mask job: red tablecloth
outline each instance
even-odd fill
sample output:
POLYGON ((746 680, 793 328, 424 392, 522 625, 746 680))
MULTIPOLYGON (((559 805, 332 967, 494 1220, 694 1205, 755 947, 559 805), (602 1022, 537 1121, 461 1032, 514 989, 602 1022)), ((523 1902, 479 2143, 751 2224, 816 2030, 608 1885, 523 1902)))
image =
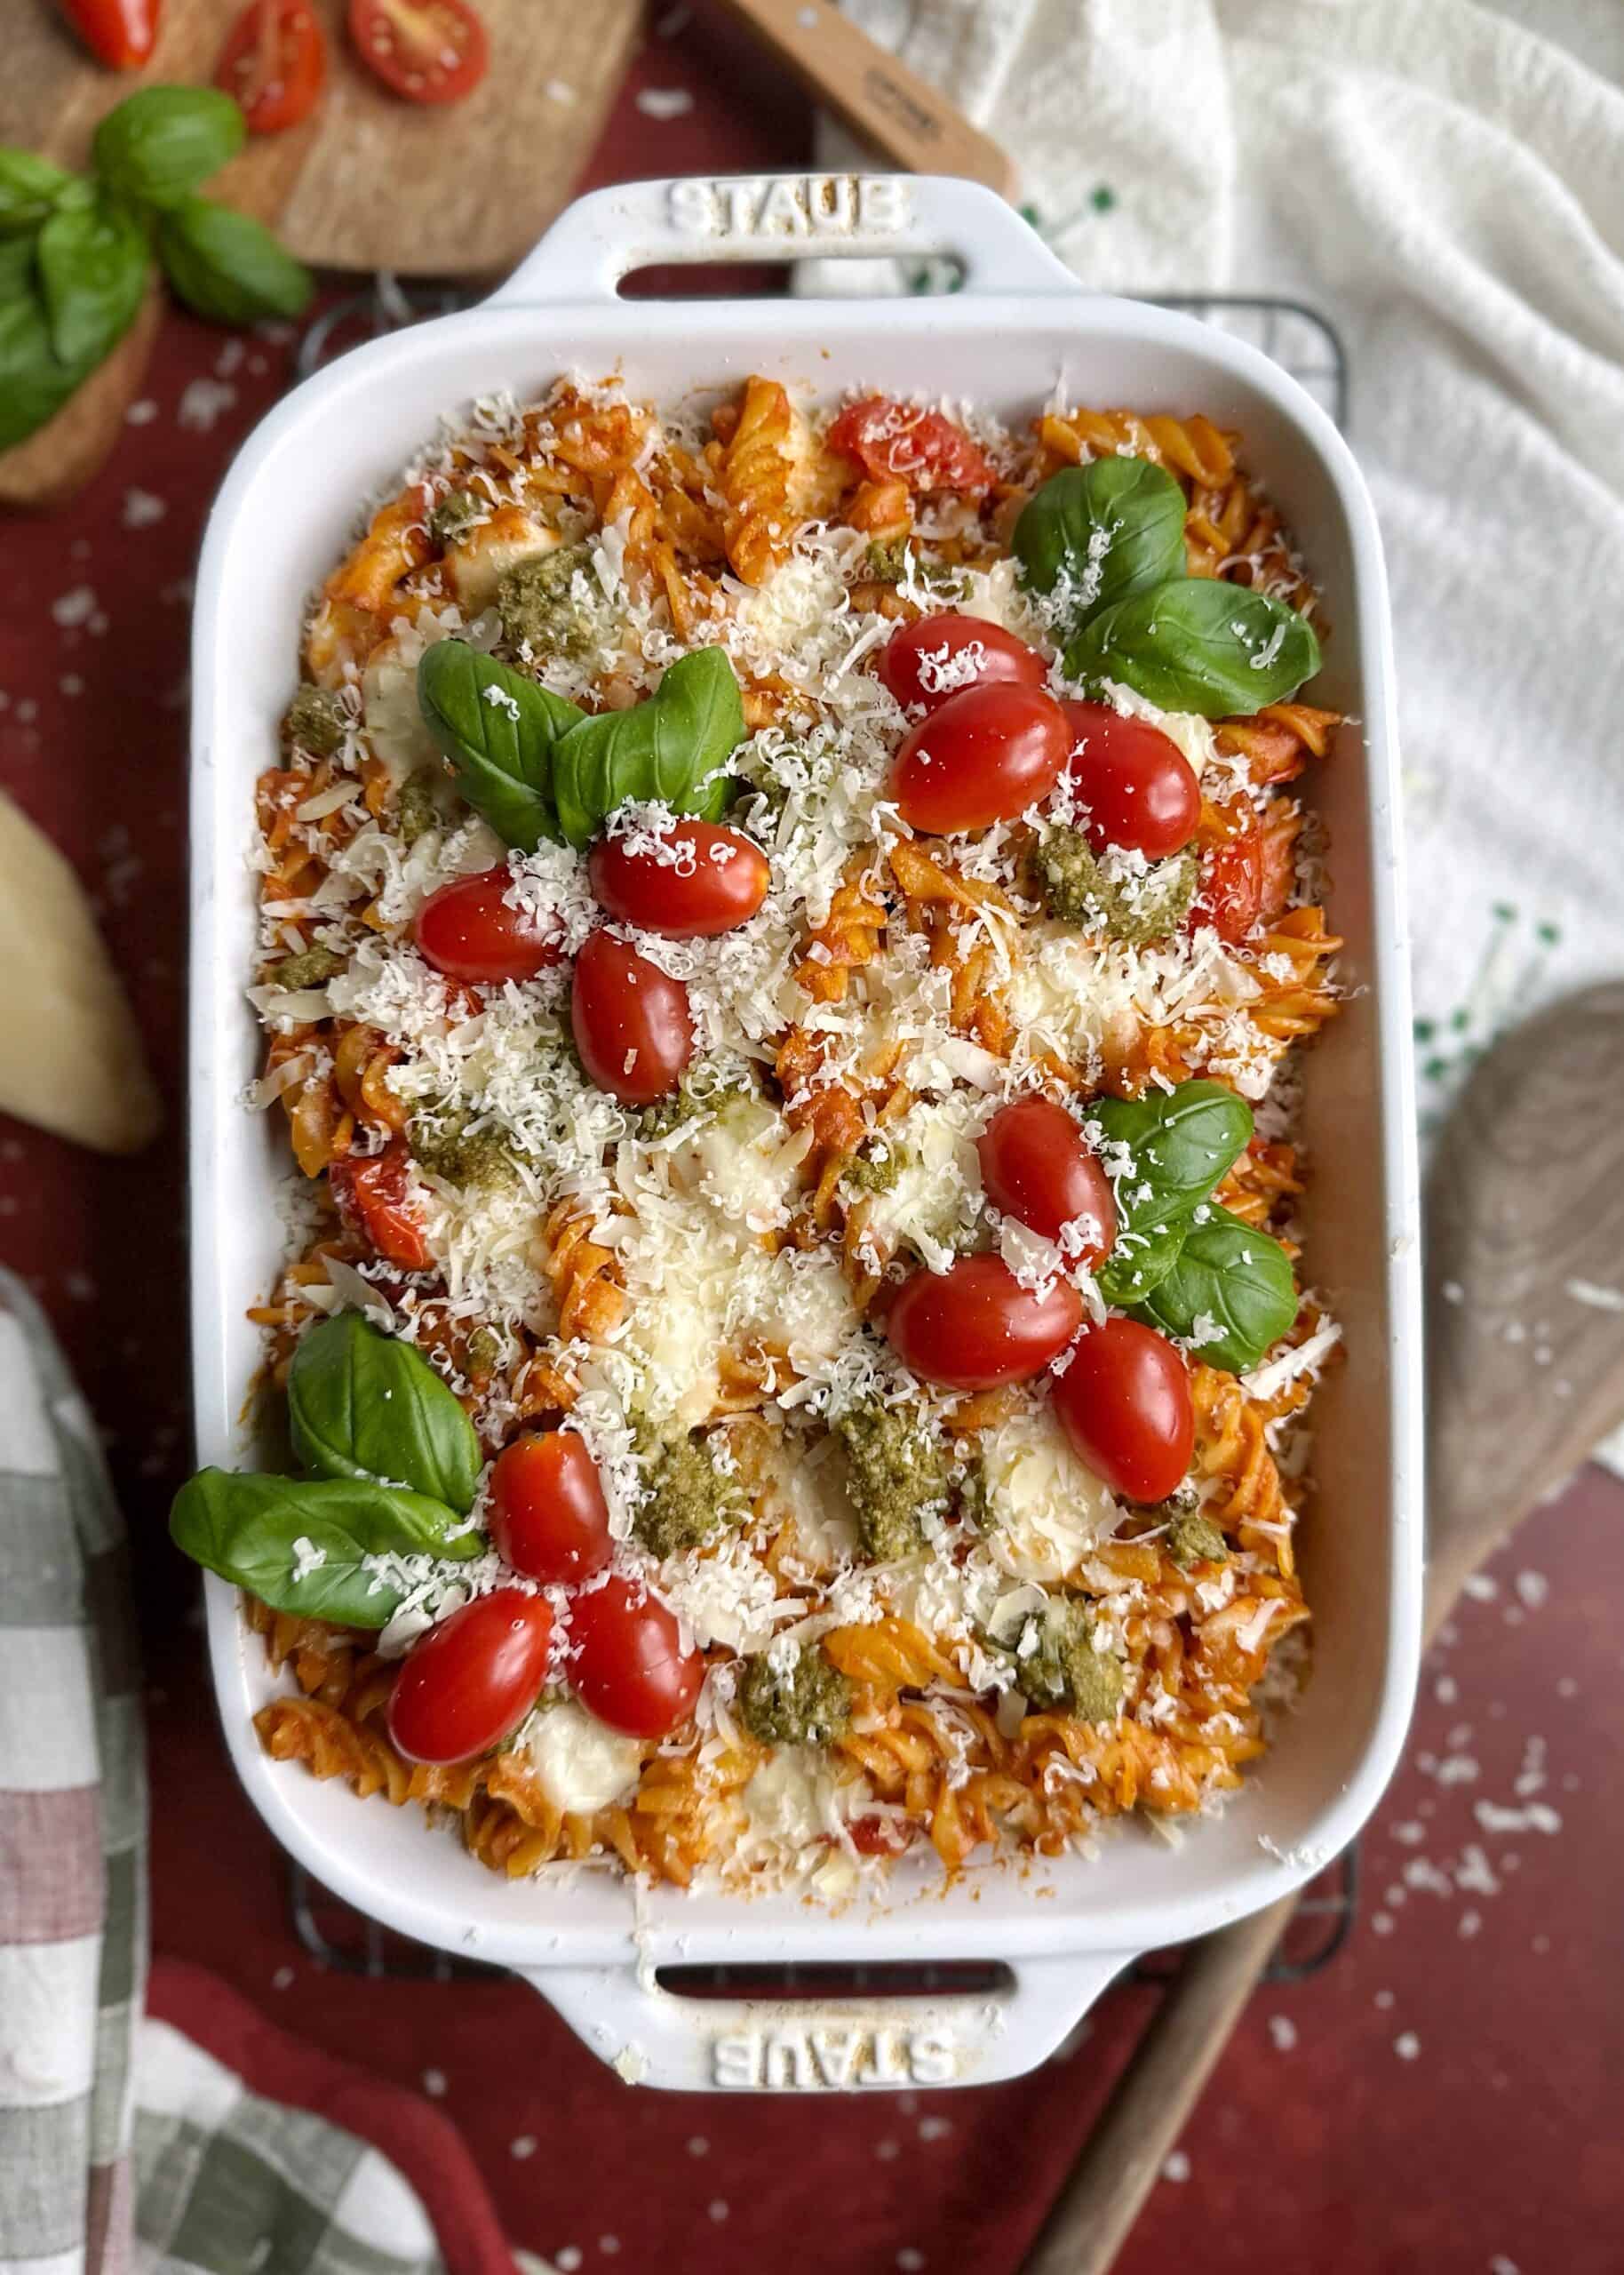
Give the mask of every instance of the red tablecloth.
MULTIPOLYGON (((233 339, 171 315, 141 401, 112 464, 80 500, 44 523, 8 524, 0 553, 0 779, 63 847, 93 891, 170 1106, 164 1138, 141 1161, 107 1163, 0 1119, 0 1257, 26 1273, 52 1313, 101 1420, 132 1528, 151 1693, 155 1938, 158 1950, 211 1966, 282 2025, 400 2084, 433 2088, 463 2130, 514 2239, 568 2267, 650 2266, 1010 2275, 1155 1994, 1132 1987, 1110 1995, 1070 2055, 1026 2082, 953 2095, 760 2103, 633 2093, 595 2062, 526 1988, 504 1982, 392 1984, 324 1973, 300 1952, 290 1921, 283 1861, 234 1786, 201 1666, 193 1580, 163 1538, 167 1499, 188 1463, 180 1070, 185 935, 187 582, 207 503, 235 446, 289 379, 289 345, 233 339)), ((1121 2263, 1125 2275, 1198 2263, 1207 2275, 1419 2270, 1446 2275, 1617 2275, 1624 2238, 1624 1852, 1597 1830, 1624 1821, 1617 1608, 1624 1600, 1624 1492, 1596 1473, 1533 1521, 1432 1659, 1409 1760, 1365 1845, 1360 1916, 1349 1948, 1315 1979, 1258 1997, 1121 2263)), ((644 52, 591 178, 795 164, 809 148, 806 110, 764 64, 704 21, 644 52), (690 91, 690 112, 658 122, 633 107, 644 85, 690 91)))

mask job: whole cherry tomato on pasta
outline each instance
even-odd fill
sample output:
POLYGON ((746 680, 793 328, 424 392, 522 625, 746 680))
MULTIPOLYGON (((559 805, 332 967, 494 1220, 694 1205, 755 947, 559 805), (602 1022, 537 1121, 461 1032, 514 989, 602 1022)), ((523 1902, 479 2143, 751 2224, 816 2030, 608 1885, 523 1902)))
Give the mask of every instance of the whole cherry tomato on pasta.
POLYGON ((390 1696, 386 1717, 388 1734, 396 1750, 411 1760, 434 1765, 456 1764, 484 1754, 511 1734, 533 1707, 546 1680, 553 1629, 553 1615, 546 1599, 504 1587, 474 1600, 437 1624, 414 1645, 402 1663, 390 1696))
POLYGON ((571 1601, 569 1680, 579 1701, 601 1721, 628 1736, 662 1738, 690 1715, 704 1678, 705 1662, 698 1651, 682 1649, 677 1619, 663 1603, 631 1582, 613 1575, 600 1586, 583 1589, 571 1601))
POLYGON ((771 880, 770 864, 759 846, 736 830, 702 821, 679 820, 668 831, 600 838, 588 857, 588 876, 594 898, 610 916, 642 930, 673 938, 718 936, 737 928, 756 914, 765 899, 771 880))
POLYGON ((427 962, 449 978, 475 985, 529 980, 561 958, 561 943, 556 933, 539 928, 529 912, 507 901, 514 880, 505 865, 451 881, 431 893, 419 910, 414 930, 417 945, 427 962))
POLYGON ((1118 714, 1108 705, 1067 700, 1061 706, 1076 743, 1065 767, 1071 788, 1088 810, 1087 834, 1096 852, 1114 845, 1139 850, 1153 860, 1181 851, 1195 833, 1201 809, 1200 789, 1194 770, 1174 742, 1149 722, 1118 714))
POLYGON ((894 761, 888 786, 902 817, 912 829, 935 834, 968 831, 1014 818, 1049 794, 1065 765, 1072 739, 1059 703, 1039 688, 996 681, 954 692, 910 730, 894 761))
POLYGON ((1188 1367, 1182 1355, 1166 1338, 1135 1321, 1115 1315, 1078 1337, 1064 1371, 1055 1380, 1053 1395, 1057 1417, 1076 1454, 1116 1493, 1133 1501, 1153 1504, 1172 1495, 1189 1471, 1194 1449, 1194 1421, 1188 1367))
POLYGON ((162 0, 59 0, 60 12, 79 34, 100 61, 115 69, 137 68, 149 59, 155 44, 162 0))
POLYGON ((523 1577, 545 1584, 572 1584, 586 1578, 607 1564, 611 1552, 609 1514, 596 1464, 577 1431, 528 1431, 507 1446, 494 1463, 490 1486, 491 1539, 504 1560, 523 1577))
POLYGON ((1074 1117, 1056 1102, 1035 1092, 1005 1105, 994 1115, 977 1142, 983 1186, 993 1205, 1047 1239, 1063 1243, 1067 1258, 1095 1266, 1110 1254, 1115 1240, 1115 1206, 1111 1182, 1074 1117))
POLYGON ((307 116, 322 90, 326 70, 326 46, 323 34, 307 0, 252 0, 230 31, 215 72, 214 84, 240 104, 250 133, 268 135, 291 127, 307 116))
POLYGON ((882 682, 904 707, 921 706, 933 710, 965 687, 1011 682, 1039 689, 1047 685, 1047 666, 1039 652, 999 625, 955 612, 943 612, 899 626, 877 657, 877 673, 882 682))
POLYGON ((333 1161, 329 1169, 329 1186, 340 1214, 380 1257, 414 1272, 428 1268, 434 1257, 412 1205, 410 1159, 404 1143, 397 1140, 375 1157, 347 1156, 333 1161))
POLYGON ((946 490, 977 495, 992 486, 995 470, 979 444, 942 412, 876 395, 846 406, 831 424, 825 438, 830 450, 857 463, 872 480, 901 479, 912 490, 922 492, 946 490))
POLYGON ((362 59, 392 92, 424 105, 449 104, 463 99, 484 77, 489 63, 489 44, 483 22, 466 0, 349 0, 348 23, 351 37, 362 59))
POLYGON ((974 1392, 1025 1381, 1042 1372, 1075 1336, 1083 1318, 1081 1297, 1067 1281, 1055 1281, 1041 1294, 1022 1284, 999 1256, 988 1253, 962 1257, 940 1275, 921 1268, 903 1283, 886 1312, 882 1330, 903 1363, 926 1381, 955 1389, 974 1392))
POLYGON ((593 1083, 627 1105, 649 1106, 674 1090, 693 1055, 696 1041, 686 986, 605 930, 590 935, 576 958, 571 1002, 572 1030, 582 1064, 593 1083))

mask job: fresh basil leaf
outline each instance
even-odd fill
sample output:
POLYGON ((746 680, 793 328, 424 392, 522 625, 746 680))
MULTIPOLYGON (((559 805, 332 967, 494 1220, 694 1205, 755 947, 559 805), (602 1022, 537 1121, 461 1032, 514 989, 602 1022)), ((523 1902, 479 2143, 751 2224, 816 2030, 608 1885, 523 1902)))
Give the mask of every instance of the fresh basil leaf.
POLYGON ((61 363, 53 351, 44 300, 33 278, 32 248, 21 242, 0 246, 0 270, 14 274, 12 289, 0 292, 0 451, 20 442, 46 423, 70 396, 89 367, 61 363), (11 257, 20 250, 28 257, 15 270, 11 257))
POLYGON ((197 1562, 249 1591, 274 1608, 366 1628, 382 1627, 402 1600, 402 1591, 364 1566, 365 1556, 425 1554, 458 1560, 483 1550, 483 1540, 443 1504, 419 1495, 356 1479, 302 1480, 209 1468, 187 1481, 172 1504, 169 1528, 175 1544, 197 1562), (303 1541, 322 1558, 314 1564, 295 1546, 303 1541))
POLYGON ((1068 680, 1087 686, 1107 680, 1126 685, 1162 709, 1196 713, 1210 718, 1253 714, 1270 704, 1284 700, 1320 668, 1318 637, 1305 617, 1263 593, 1214 579, 1179 578, 1121 600, 1093 618, 1066 649, 1063 667, 1068 680))
POLYGON ((130 198, 161 207, 177 204, 235 156, 245 140, 243 112, 234 100, 217 89, 156 84, 136 92, 107 114, 98 127, 92 147, 94 168, 106 184, 130 198))
POLYGON ((434 740, 455 770, 462 794, 508 846, 532 852, 544 839, 557 840, 561 832, 553 799, 553 754, 556 743, 585 717, 579 708, 497 659, 459 641, 447 640, 428 646, 418 663, 417 686, 419 711, 434 740))
POLYGON ((0 239, 33 232, 51 215, 61 193, 76 179, 43 157, 20 148, 0 147, 0 239))
POLYGON ((146 235, 136 217, 115 201, 103 197, 85 210, 57 211, 41 228, 37 241, 38 269, 54 350, 59 361, 87 373, 105 358, 135 318, 146 289, 150 255, 146 235))
POLYGON ((1174 477, 1147 459, 1115 455, 1059 471, 1038 489, 1015 523, 1011 542, 1026 587, 1045 595, 1057 594, 1072 634, 1105 608, 1134 593, 1180 576, 1184 568, 1184 495, 1174 477))
POLYGON ((1095 1273, 1096 1285, 1107 1304, 1124 1309, 1141 1303, 1174 1267, 1190 1226, 1190 1217, 1181 1216, 1163 1224, 1136 1228, 1119 1224, 1111 1255, 1095 1273))
POLYGON ((1174 1265, 1138 1308, 1138 1317, 1180 1337, 1191 1337, 1202 1327, 1195 1353, 1202 1361, 1238 1374, 1254 1366, 1294 1322, 1298 1306, 1290 1259, 1272 1235, 1216 1207, 1199 1223, 1191 1225, 1174 1265), (1214 1337, 1205 1331, 1210 1324, 1222 1331, 1214 1337))
POLYGON ((1090 1106, 1088 1118, 1100 1123, 1111 1143, 1127 1145, 1132 1158, 1128 1171, 1114 1179, 1119 1216, 1130 1228, 1143 1232, 1188 1216, 1220 1183, 1251 1138, 1254 1120, 1246 1101, 1217 1081, 1196 1080, 1134 1100, 1103 1098, 1090 1106))
POLYGON ((176 292, 195 313, 210 321, 243 325, 268 317, 292 318, 306 307, 314 285, 310 274, 260 223, 235 208, 189 196, 163 216, 156 244, 166 275, 176 292))
POLYGON ((446 1383, 416 1348, 376 1329, 357 1312, 348 1310, 311 1328, 297 1346, 288 1382, 290 1425, 294 1450, 301 1465, 322 1476, 368 1480, 407 1489, 466 1513, 475 1497, 482 1465, 476 1433, 446 1383))
POLYGON ((741 698, 731 664, 722 649, 707 648, 691 651, 669 667, 654 695, 631 708, 585 719, 561 739, 553 754, 553 786, 560 824, 569 844, 584 848, 609 813, 628 802, 661 801, 676 812, 717 821, 727 809, 733 789, 724 770, 745 732, 741 698))

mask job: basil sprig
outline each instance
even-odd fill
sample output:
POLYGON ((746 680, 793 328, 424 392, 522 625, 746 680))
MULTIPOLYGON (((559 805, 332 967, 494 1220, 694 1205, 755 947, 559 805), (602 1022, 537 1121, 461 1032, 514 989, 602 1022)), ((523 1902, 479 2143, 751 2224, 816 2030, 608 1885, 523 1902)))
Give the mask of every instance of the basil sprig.
POLYGON ((423 1553, 449 1558, 466 1558, 484 1545, 471 1529, 449 1537, 460 1520, 447 1505, 422 1495, 359 1478, 293 1479, 207 1468, 188 1481, 174 1500, 169 1522, 172 1539, 192 1559, 280 1610, 365 1628, 383 1627, 402 1600, 402 1591, 364 1564, 367 1556, 423 1553), (301 1558, 296 1545, 303 1541, 315 1555, 301 1558))
POLYGON ((1038 489, 1015 523, 1011 543, 1026 587, 1047 595, 1060 592, 1070 635, 1074 635, 1095 615, 1132 594, 1181 576, 1184 567, 1185 499, 1176 481, 1153 461, 1135 457, 1111 456, 1059 471, 1038 489))
POLYGON ((289 1411, 293 1449, 302 1465, 322 1476, 351 1478, 402 1486, 465 1513, 471 1506, 478 1487, 481 1459, 476 1433, 446 1382, 414 1346, 377 1330, 360 1313, 348 1310, 308 1329, 296 1351, 288 1379, 289 1411))
POLYGON ((1138 1307, 1138 1317, 1182 1337, 1196 1337, 1196 1355, 1204 1361, 1237 1373, 1251 1369, 1293 1325, 1298 1308, 1291 1263, 1279 1241, 1222 1208, 1214 1207, 1186 1233, 1174 1264, 1138 1307))
POLYGON ((155 251, 179 295, 202 315, 233 323, 298 314, 310 296, 310 276, 256 220, 195 196, 196 186, 240 149, 245 132, 241 109, 227 96, 213 89, 156 86, 139 90, 111 110, 96 131, 90 176, 75 175, 25 150, 0 148, 0 450, 21 441, 48 420, 119 342, 142 305, 155 251))
POLYGON ((420 714, 442 752, 450 762, 464 798, 511 848, 532 852, 544 839, 557 841, 560 830, 553 783, 554 750, 559 739, 585 718, 578 707, 500 661, 457 640, 446 640, 428 646, 419 661, 417 685, 420 714))
POLYGON ((1066 647, 1063 667, 1068 680, 1090 687, 1106 680, 1122 683, 1162 709, 1194 713, 1211 718, 1252 714, 1288 697, 1320 668, 1318 639, 1306 617, 1263 593, 1216 579, 1180 578, 1131 595, 1093 617, 1066 647))
POLYGON ((401 1592, 364 1565, 366 1556, 423 1554, 460 1560, 480 1552, 483 1538, 464 1521, 477 1492, 481 1465, 477 1437, 452 1392, 416 1349, 374 1329, 359 1313, 346 1312, 309 1329, 297 1349, 288 1379, 291 1433, 297 1457, 314 1475, 301 1479, 205 1469, 182 1488, 171 1511, 171 1536, 189 1556, 276 1608, 364 1627, 382 1627, 401 1600, 401 1592))
POLYGON ((1210 1202, 1210 1196, 1252 1138, 1254 1117, 1246 1101, 1217 1082, 1196 1080, 1135 1100, 1101 1099, 1089 1109, 1111 1146, 1126 1148, 1127 1159, 1111 1161, 1118 1226, 1112 1252, 1095 1277, 1103 1296, 1144 1321, 1185 1338, 1202 1329, 1196 1348, 1204 1361, 1238 1372, 1254 1364, 1294 1322, 1297 1301, 1289 1257, 1273 1237, 1210 1202), (1209 1322, 1223 1331, 1208 1339, 1209 1322))
POLYGON ((630 709, 585 718, 561 738, 553 753, 553 786, 560 824, 569 844, 584 848, 608 815, 626 802, 658 800, 677 812, 717 821, 733 794, 726 765, 745 733, 741 693, 731 664, 722 649, 706 648, 691 651, 669 667, 653 695, 630 709))

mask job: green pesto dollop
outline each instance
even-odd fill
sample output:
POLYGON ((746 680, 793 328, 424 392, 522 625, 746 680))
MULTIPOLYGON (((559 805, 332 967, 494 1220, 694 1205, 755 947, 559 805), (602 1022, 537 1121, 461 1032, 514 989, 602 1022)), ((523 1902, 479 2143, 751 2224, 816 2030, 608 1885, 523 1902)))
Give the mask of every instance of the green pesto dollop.
POLYGON ((766 1744, 827 1743, 841 1735, 849 1720, 852 1693, 848 1679, 832 1665, 820 1648, 800 1647, 785 1669, 776 1666, 766 1653, 743 1660, 736 1699, 737 1716, 750 1734, 766 1744))
POLYGON ((426 766, 414 771, 400 788, 397 802, 397 834, 403 843, 409 848, 429 830, 438 826, 440 819, 435 794, 435 775, 426 766))
POLYGON ((928 1507, 944 1505, 950 1483, 947 1450, 926 1433, 912 1409, 885 1406, 876 1400, 855 1405, 834 1425, 848 1457, 849 1491, 863 1553, 871 1561, 889 1562, 919 1551, 924 1541, 922 1517, 928 1507))
POLYGON ((675 1090, 640 1111, 637 1133, 645 1142, 665 1138, 696 1122, 723 1116, 729 1106, 754 1098, 755 1091, 744 1077, 732 1077, 702 1064, 687 1073, 675 1090))
POLYGON ((495 1374, 502 1358, 500 1339, 491 1327, 482 1325, 475 1328, 468 1337, 466 1351, 465 1370, 470 1380, 477 1384, 484 1382, 495 1374))
POLYGON ((1230 1552, 1226 1537, 1215 1523, 1193 1510, 1177 1510, 1171 1517, 1164 1542, 1170 1559, 1182 1570, 1188 1571, 1199 1563, 1226 1561, 1230 1552))
POLYGON ((311 682, 303 682, 283 714, 283 730, 286 741, 314 757, 330 757, 340 748, 349 724, 349 714, 341 697, 335 691, 322 689, 311 682))
POLYGON ((884 540, 872 540, 866 548, 866 566, 869 577, 872 580, 895 584, 902 581, 907 575, 910 553, 909 542, 904 536, 884 540))
POLYGON ((413 1159, 424 1169, 459 1186, 490 1187, 512 1177, 514 1167, 512 1142, 496 1123, 480 1120, 464 1108, 451 1107, 431 1115, 415 1115, 408 1128, 408 1142, 413 1159))
POLYGON ((880 1140, 876 1150, 856 1155, 847 1161, 840 1173, 841 1182, 864 1192, 878 1193, 891 1191, 896 1187, 907 1160, 907 1149, 893 1142, 880 1140))
POLYGON ((303 989, 321 986, 345 969, 346 959, 341 953, 322 946, 314 946, 283 959, 273 967, 268 976, 270 984, 287 990, 303 989))
POLYGON ((736 1481, 718 1470, 703 1439, 689 1437, 661 1448, 653 1458, 647 1477, 648 1492, 633 1521, 637 1537, 659 1559, 683 1553, 709 1540, 723 1525, 743 1521, 746 1505, 736 1481))
POLYGON ((589 552, 585 545, 567 545, 520 561, 502 575, 496 590, 495 603, 507 643, 537 659, 552 656, 580 657, 597 644, 601 612, 573 591, 575 574, 588 568, 589 552))
POLYGON ((1110 1651, 1096 1648, 1093 1639, 1094 1616, 1087 1604, 1071 1600, 1051 1604, 1041 1620, 1036 1648, 1015 1657, 1018 1687, 1037 1707, 1061 1710, 1081 1720, 1095 1722, 1114 1719, 1119 1708, 1125 1680, 1122 1663, 1110 1651))
POLYGON ((427 518, 427 529, 431 539, 442 547, 450 547, 461 541, 489 510, 487 501, 467 490, 455 490, 450 492, 433 507, 427 518))
POLYGON ((1187 916, 1199 882, 1198 859, 1191 848, 1150 865, 1143 872, 1110 874, 1081 831, 1057 826, 1047 837, 1035 856, 1040 893, 1047 913, 1061 922, 1104 931, 1111 939, 1142 946, 1171 936, 1187 916))

